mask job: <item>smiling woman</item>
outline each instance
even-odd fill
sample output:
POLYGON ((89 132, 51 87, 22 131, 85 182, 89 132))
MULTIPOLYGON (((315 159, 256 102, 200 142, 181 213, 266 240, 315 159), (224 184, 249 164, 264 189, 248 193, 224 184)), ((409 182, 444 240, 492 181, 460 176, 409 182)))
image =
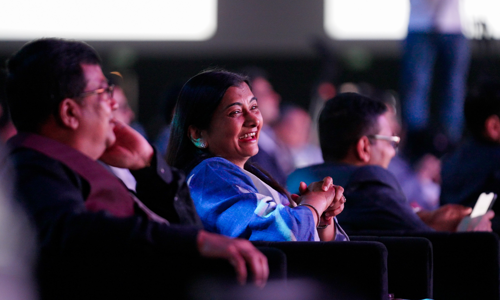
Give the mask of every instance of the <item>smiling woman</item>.
POLYGON ((206 229, 210 231, 230 236, 256 240, 282 241, 343 240, 348 239, 334 218, 342 211, 345 200, 342 187, 334 186, 330 177, 307 187, 304 183, 300 188, 302 196, 292 197, 300 205, 292 209, 287 192, 270 177, 255 166, 248 163, 248 159, 258 153, 258 140, 263 121, 258 106, 258 100, 252 92, 246 77, 223 70, 212 70, 203 72, 191 78, 184 86, 180 92, 172 123, 171 138, 167 152, 167 162, 171 165, 184 170, 189 173, 188 185, 198 213, 206 229))

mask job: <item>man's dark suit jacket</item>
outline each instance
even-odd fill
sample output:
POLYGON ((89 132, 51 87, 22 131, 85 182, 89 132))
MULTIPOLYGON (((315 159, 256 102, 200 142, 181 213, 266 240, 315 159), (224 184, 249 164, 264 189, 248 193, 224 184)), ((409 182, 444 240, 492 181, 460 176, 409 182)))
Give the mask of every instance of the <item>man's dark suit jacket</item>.
POLYGON ((359 231, 375 230, 406 231, 432 231, 413 211, 406 199, 395 177, 387 170, 379 166, 357 166, 333 163, 325 163, 296 170, 288 176, 287 187, 291 193, 298 193, 299 181, 303 181, 309 184, 315 181, 319 181, 328 176, 332 177, 334 184, 344 187, 344 194, 347 200, 343 212, 337 216, 340 224, 348 233, 354 234, 359 231))
MULTIPOLYGON (((132 216, 121 218, 116 217, 106 211, 91 212, 85 207, 85 202, 92 188, 86 180, 62 162, 29 148, 16 148, 8 155, 15 175, 14 186, 15 198, 23 204, 36 229, 40 254, 37 272, 42 299, 131 298, 167 295, 168 287, 175 284, 171 279, 182 278, 182 269, 189 269, 188 263, 199 256, 196 240, 200 224, 182 174, 169 167, 160 156, 156 155, 150 167, 134 172, 137 182, 137 197, 158 214, 170 221, 170 225, 150 221, 146 216, 138 211, 132 216), (193 226, 177 225, 183 220, 193 226)), ((46 138, 46 143, 58 143, 46 138)), ((97 162, 95 162, 105 172, 109 172, 97 162)), ((81 159, 76 153, 74 159, 81 159)))
MULTIPOLYGON (((441 175, 442 181, 440 201, 441 205, 453 203, 461 204, 466 206, 473 207, 480 194, 484 192, 493 192, 500 195, 500 144, 492 143, 476 140, 468 140, 452 153, 443 157, 441 175)), ((492 228, 496 233, 500 233, 500 201, 497 199, 493 208, 496 215, 492 221, 492 228)))

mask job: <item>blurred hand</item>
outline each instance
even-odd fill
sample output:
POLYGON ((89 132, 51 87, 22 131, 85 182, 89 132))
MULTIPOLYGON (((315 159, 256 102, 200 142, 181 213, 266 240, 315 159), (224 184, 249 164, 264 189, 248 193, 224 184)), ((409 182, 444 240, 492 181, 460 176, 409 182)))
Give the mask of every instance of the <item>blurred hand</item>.
POLYGON ((449 204, 442 206, 435 210, 430 212, 426 212, 422 211, 418 213, 419 217, 429 226, 433 228, 438 231, 442 231, 455 232, 457 229, 457 227, 461 220, 472 212, 472 208, 463 206, 458 204, 449 204))
MULTIPOLYGON (((494 212, 490 210, 485 214, 482 216, 477 217, 470 219, 466 231, 484 231, 491 232, 492 230, 491 225, 491 219, 495 216, 494 212)), ((466 217, 469 218, 471 217, 466 217)))
POLYGON ((154 152, 152 147, 143 136, 129 126, 122 122, 114 120, 114 131, 116 138, 115 143, 106 149, 104 153, 100 158, 105 163, 116 167, 125 168, 133 170, 141 169, 150 165, 154 152))
POLYGON ((251 242, 243 239, 233 239, 217 234, 209 233, 202 230, 198 235, 197 239, 198 249, 202 256, 212 258, 222 258, 226 259, 232 264, 236 271, 237 275, 237 279, 240 284, 245 284, 247 277, 247 270, 246 265, 248 264, 254 276, 254 282, 256 286, 261 287, 265 286, 269 273, 268 263, 265 255, 255 248, 251 242))

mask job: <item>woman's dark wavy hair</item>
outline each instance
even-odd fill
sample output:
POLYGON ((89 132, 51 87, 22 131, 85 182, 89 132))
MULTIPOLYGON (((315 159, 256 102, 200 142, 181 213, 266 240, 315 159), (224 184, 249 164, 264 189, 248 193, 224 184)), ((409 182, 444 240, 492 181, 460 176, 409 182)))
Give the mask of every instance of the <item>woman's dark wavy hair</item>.
POLYGON ((66 98, 74 98, 84 91, 86 83, 81 64, 91 64, 100 65, 101 61, 95 50, 90 46, 82 42, 50 38, 46 38, 33 41, 25 45, 7 61, 6 95, 11 114, 12 120, 17 129, 21 131, 37 132, 50 115, 57 115, 59 103, 66 98))
MULTIPOLYGON (((238 87, 245 83, 251 88, 247 77, 239 74, 220 69, 205 70, 191 78, 185 83, 180 92, 177 101, 172 122, 169 142, 167 150, 166 159, 168 164, 189 173, 195 166, 205 159, 214 156, 206 149, 199 149, 190 140, 188 128, 192 125, 201 130, 208 129, 214 113, 221 101, 224 95, 229 87, 238 87)), ((247 162, 245 168, 278 191, 288 196, 288 193, 266 172, 258 167, 247 162)))

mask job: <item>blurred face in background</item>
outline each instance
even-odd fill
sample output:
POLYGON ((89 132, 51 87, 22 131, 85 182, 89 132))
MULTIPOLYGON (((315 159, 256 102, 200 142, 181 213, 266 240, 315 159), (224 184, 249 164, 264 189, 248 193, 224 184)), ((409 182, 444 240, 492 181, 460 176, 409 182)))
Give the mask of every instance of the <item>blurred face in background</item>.
POLYGON ((304 110, 300 108, 292 108, 285 112, 280 122, 274 128, 276 133, 281 140, 288 146, 292 148, 299 148, 303 146, 309 142, 309 137, 311 125, 311 119, 308 113, 304 110))
POLYGON ((128 100, 125 95, 121 87, 116 86, 114 90, 114 98, 118 104, 118 109, 114 111, 114 117, 118 120, 128 125, 134 120, 135 116, 134 112, 133 112, 128 103, 128 100))
POLYGON ((275 92, 271 84, 265 79, 261 77, 258 77, 252 81, 252 91, 255 96, 258 100, 260 112, 261 112, 263 120, 266 125, 273 125, 274 121, 275 123, 279 117, 280 112, 279 109, 279 105, 281 100, 281 96, 275 92))

